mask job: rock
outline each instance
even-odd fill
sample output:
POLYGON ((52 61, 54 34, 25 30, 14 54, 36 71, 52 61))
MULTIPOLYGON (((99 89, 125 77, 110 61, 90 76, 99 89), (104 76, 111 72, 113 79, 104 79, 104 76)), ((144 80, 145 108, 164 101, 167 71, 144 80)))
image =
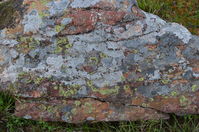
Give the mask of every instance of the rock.
POLYGON ((135 0, 61 0, 57 1, 49 0, 25 0, 18 2, 13 2, 13 0, 8 0, 0 3, 0 7, 5 5, 9 6, 0 9, 0 21, 0 91, 9 91, 20 99, 16 101, 16 106, 15 115, 28 119, 51 121, 62 121, 72 123, 81 123, 87 121, 114 121, 160 119, 165 119, 169 118, 169 113, 174 113, 179 115, 188 114, 199 114, 199 37, 193 35, 185 28, 180 24, 166 22, 157 16, 145 12, 138 8, 135 0), (7 8, 11 8, 12 12, 6 13, 9 9, 7 8))

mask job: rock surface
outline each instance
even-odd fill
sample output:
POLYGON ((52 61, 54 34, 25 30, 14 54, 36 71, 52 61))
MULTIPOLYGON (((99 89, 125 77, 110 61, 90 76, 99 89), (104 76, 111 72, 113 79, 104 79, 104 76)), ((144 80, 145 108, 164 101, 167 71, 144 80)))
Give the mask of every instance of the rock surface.
POLYGON ((72 123, 79 123, 87 121, 111 121, 132 120, 165 119, 169 118, 168 113, 174 113, 179 115, 188 114, 199 114, 199 37, 190 34, 188 30, 179 24, 166 22, 157 16, 144 12, 138 8, 135 0, 18 0, 17 2, 13 0, 4 0, 0 4, 0 23, 0 91, 9 91, 19 98, 16 104, 15 115, 28 119, 51 121, 62 121, 72 123))

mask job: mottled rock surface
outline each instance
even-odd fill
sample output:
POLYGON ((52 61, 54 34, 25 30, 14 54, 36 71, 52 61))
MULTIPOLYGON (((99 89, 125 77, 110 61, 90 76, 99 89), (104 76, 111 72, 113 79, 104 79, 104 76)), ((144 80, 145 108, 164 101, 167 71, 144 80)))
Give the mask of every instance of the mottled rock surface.
POLYGON ((37 120, 56 121, 62 121, 72 123, 79 123, 87 121, 111 121, 132 120, 165 119, 169 118, 168 113, 174 113, 178 115, 188 114, 199 114, 199 37, 190 34, 188 30, 179 24, 166 22, 157 16, 144 12, 138 8, 135 0, 20 0, 18 1, 8 0, 0 2, 0 14, 0 91, 9 91, 19 98, 16 104, 15 115, 29 119, 37 120))

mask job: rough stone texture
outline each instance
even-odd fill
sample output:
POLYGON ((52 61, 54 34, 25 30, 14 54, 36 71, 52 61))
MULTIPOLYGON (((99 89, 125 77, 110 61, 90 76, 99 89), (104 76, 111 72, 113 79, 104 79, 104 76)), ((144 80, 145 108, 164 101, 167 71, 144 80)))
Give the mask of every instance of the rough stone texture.
MULTIPOLYGON (((29 119, 52 121, 63 121, 71 123, 79 123, 87 121, 109 121, 132 120, 165 119, 169 118, 168 113, 174 113, 179 115, 188 114, 199 114, 199 37, 191 35, 189 31, 180 24, 166 22, 157 16, 144 12, 138 8, 135 0, 24 0, 17 3, 12 1, 7 0, 0 3, 11 7, 12 12, 5 15, 0 15, 0 91, 9 91, 20 98, 16 103, 16 108, 15 115, 29 119)), ((6 13, 7 9, 0 9, 0 14, 6 13)))

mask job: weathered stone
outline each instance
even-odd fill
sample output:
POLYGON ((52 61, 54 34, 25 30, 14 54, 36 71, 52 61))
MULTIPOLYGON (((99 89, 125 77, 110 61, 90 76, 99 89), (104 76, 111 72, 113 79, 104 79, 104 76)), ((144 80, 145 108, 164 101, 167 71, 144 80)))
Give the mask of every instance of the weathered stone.
POLYGON ((24 0, 19 2, 15 2, 8 0, 0 3, 0 7, 6 4, 11 8, 11 12, 7 14, 8 8, 0 8, 0 91, 9 91, 20 98, 16 103, 15 115, 28 119, 52 121, 62 121, 72 123, 79 123, 87 121, 111 121, 132 120, 165 119, 169 118, 168 113, 174 113, 179 115, 188 114, 199 114, 199 37, 190 34, 188 30, 181 25, 174 23, 168 23, 157 16, 144 12, 138 8, 135 0, 61 0, 57 1, 51 0, 24 0))

